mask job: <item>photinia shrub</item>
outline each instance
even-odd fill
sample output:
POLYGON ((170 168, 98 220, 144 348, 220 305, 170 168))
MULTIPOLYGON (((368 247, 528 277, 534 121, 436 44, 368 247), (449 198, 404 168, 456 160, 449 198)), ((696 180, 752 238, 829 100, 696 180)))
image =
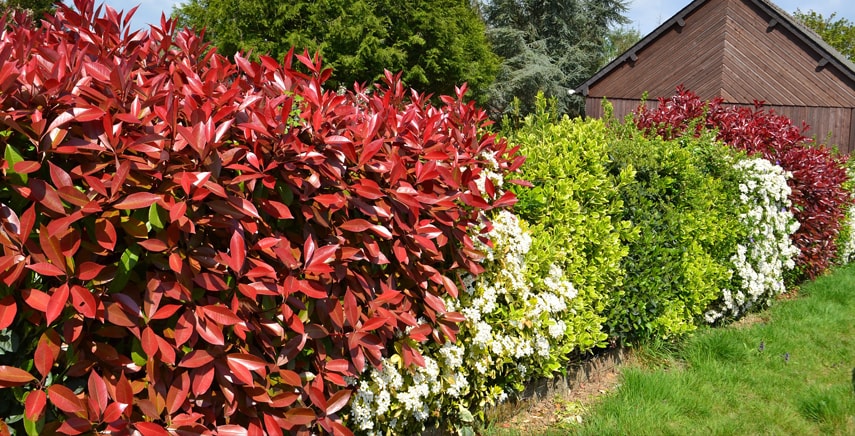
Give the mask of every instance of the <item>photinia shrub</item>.
POLYGON ((0 416, 20 433, 211 434, 347 433, 348 406, 358 375, 391 359, 410 369, 425 365, 418 344, 454 342, 462 315, 447 309, 444 300, 458 297, 458 273, 479 274, 483 269, 476 241, 489 244, 487 211, 511 206, 516 198, 482 177, 485 168, 504 177, 524 162, 515 149, 485 132, 486 114, 463 100, 464 87, 436 108, 417 93, 406 94, 398 76, 387 75, 385 85, 370 93, 359 87, 341 96, 323 87, 330 74, 315 57, 287 55, 283 64, 265 56, 256 64, 236 55, 232 63, 204 44, 200 36, 163 19, 147 32, 128 32, 129 15, 94 7, 93 0, 76 0, 74 9, 64 5, 38 29, 21 15, 0 24, 0 147, 4 153, 0 166, 0 416))
POLYGON ((762 109, 762 102, 755 102, 755 108, 741 107, 725 107, 720 97, 706 103, 690 91, 678 86, 677 94, 670 98, 660 98, 658 106, 652 109, 643 104, 634 112, 634 121, 639 128, 666 138, 682 136, 691 125, 696 135, 704 128, 715 129, 719 140, 751 154, 758 154, 792 174, 790 179, 792 210, 800 225, 792 239, 800 252, 796 264, 797 280, 805 277, 812 278, 822 273, 829 267, 837 252, 837 239, 845 213, 852 200, 842 185, 847 181, 843 160, 823 145, 813 146, 811 140, 803 135, 808 126, 797 127, 789 118, 762 109))

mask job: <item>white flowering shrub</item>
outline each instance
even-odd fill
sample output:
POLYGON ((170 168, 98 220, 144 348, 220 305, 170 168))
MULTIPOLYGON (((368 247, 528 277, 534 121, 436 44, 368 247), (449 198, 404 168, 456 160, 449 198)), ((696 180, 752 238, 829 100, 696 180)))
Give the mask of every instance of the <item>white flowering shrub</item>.
POLYGON ((492 246, 481 246, 487 256, 484 265, 486 271, 477 277, 468 276, 463 279, 464 288, 456 301, 446 296, 445 303, 449 311, 459 311, 465 315, 456 343, 428 344, 421 347, 425 365, 406 368, 397 354, 384 361, 382 369, 369 368, 357 384, 359 388, 351 403, 351 420, 353 428, 366 434, 401 434, 420 431, 429 418, 441 416, 444 423, 460 427, 468 425, 478 416, 482 418, 486 407, 504 401, 511 391, 522 389, 526 380, 538 376, 549 376, 566 362, 569 351, 577 347, 577 332, 567 326, 573 325, 577 310, 577 290, 565 277, 560 267, 552 265, 546 277, 531 278, 526 264, 531 254, 532 236, 518 217, 507 211, 501 211, 492 218, 492 228, 486 234, 492 246))
POLYGON ((737 251, 731 258, 737 286, 733 289, 723 289, 721 298, 705 314, 706 321, 712 323, 725 318, 738 318, 753 307, 768 305, 775 296, 785 292, 784 276, 786 271, 794 268, 798 250, 792 242, 791 235, 797 230, 799 225, 790 210, 790 188, 787 183, 788 174, 780 167, 762 158, 742 159, 734 165, 743 175, 744 179, 739 185, 739 197, 744 213, 740 214, 739 220, 748 230, 747 238, 737 246, 737 251))
MULTIPOLYGON (((839 264, 846 264, 855 260, 855 205, 850 205, 846 213, 840 230, 837 242, 838 252, 836 262, 839 264)), ((847 181, 843 186, 848 192, 855 203, 855 160, 850 157, 846 162, 847 181)))

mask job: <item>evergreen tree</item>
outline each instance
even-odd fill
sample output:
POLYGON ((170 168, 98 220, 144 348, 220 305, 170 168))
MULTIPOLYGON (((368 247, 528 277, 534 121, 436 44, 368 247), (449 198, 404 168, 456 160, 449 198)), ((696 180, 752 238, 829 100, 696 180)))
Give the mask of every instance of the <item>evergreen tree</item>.
POLYGON ((499 59, 491 50, 485 35, 485 26, 470 0, 300 0, 289 2, 266 0, 189 0, 176 8, 173 14, 183 24, 200 29, 205 26, 207 36, 222 54, 231 55, 239 51, 272 55, 280 60, 291 47, 321 52, 326 66, 334 68, 331 85, 351 86, 354 82, 369 83, 381 78, 384 70, 403 71, 404 83, 420 91, 441 94, 452 94, 455 86, 468 82, 475 97, 483 97, 499 66, 499 59))
POLYGON ((546 96, 557 98, 559 112, 575 115, 581 112, 578 96, 573 96, 568 92, 595 73, 607 55, 604 48, 609 30, 612 26, 626 23, 627 0, 493 0, 483 4, 489 37, 495 52, 504 59, 499 75, 490 90, 489 105, 493 116, 497 117, 518 110, 523 114, 533 111, 537 92, 542 90, 546 96), (520 104, 513 104, 515 97, 520 104))

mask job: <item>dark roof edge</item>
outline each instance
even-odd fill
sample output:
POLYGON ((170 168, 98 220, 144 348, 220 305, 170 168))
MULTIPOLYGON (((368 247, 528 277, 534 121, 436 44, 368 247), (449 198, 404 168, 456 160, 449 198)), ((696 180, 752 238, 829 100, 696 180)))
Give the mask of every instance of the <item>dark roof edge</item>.
MULTIPOLYGON (((750 0, 757 6, 766 12, 777 21, 822 56, 825 61, 835 66, 839 71, 850 79, 855 81, 855 64, 848 60, 838 51, 829 45, 817 34, 800 23, 789 14, 781 9, 770 0, 750 0)), ((652 32, 604 67, 573 91, 587 97, 590 87, 613 70, 627 61, 636 59, 637 53, 655 40, 664 33, 668 31, 676 24, 682 26, 686 16, 709 0, 695 0, 681 10, 671 18, 663 23, 652 32)))
POLYGON ((855 65, 837 50, 824 41, 818 34, 798 21, 788 13, 776 5, 770 0, 753 0, 753 3, 768 13, 773 19, 779 17, 784 19, 778 23, 785 27, 820 54, 827 62, 832 64, 843 74, 851 80, 855 81, 855 65))
POLYGON ((654 30, 622 54, 605 66, 589 79, 577 87, 574 91, 587 97, 589 87, 611 72, 613 70, 628 60, 633 60, 637 53, 664 33, 671 29, 676 24, 683 23, 684 18, 708 0, 695 0, 681 10, 671 18, 660 25, 654 30))

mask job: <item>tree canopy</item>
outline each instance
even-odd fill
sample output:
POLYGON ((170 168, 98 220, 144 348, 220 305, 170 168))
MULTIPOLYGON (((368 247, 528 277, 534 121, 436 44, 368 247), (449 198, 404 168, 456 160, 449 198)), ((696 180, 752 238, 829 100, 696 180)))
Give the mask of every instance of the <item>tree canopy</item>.
POLYGON ((173 14, 184 25, 206 30, 206 36, 225 56, 241 51, 272 55, 280 60, 291 47, 320 52, 326 66, 334 68, 331 84, 349 86, 355 82, 373 82, 382 76, 384 70, 402 71, 405 84, 424 92, 452 94, 455 86, 467 81, 476 98, 483 98, 498 69, 499 59, 491 50, 486 37, 484 24, 473 5, 467 0, 303 0, 287 2, 268 0, 189 0, 176 8, 173 14))
POLYGON ((571 90, 595 73, 609 55, 604 48, 611 27, 629 22, 625 16, 628 1, 624 0, 491 0, 483 4, 490 39, 496 53, 504 59, 500 72, 490 91, 490 109, 494 116, 516 110, 526 113, 533 111, 538 90, 558 100, 558 110, 563 113, 578 114, 581 108, 578 99, 568 94, 571 90), (512 105, 515 97, 519 100, 519 108, 512 105))
POLYGON ((797 9, 793 14, 795 18, 806 26, 814 31, 827 43, 836 49, 849 60, 855 60, 855 23, 852 22, 845 18, 837 18, 836 12, 826 17, 821 14, 812 10, 805 12, 797 9))
POLYGON ((31 13, 35 23, 39 23, 39 20, 46 14, 52 14, 56 9, 56 0, 0 0, 0 13, 4 13, 11 10, 23 10, 31 13))

